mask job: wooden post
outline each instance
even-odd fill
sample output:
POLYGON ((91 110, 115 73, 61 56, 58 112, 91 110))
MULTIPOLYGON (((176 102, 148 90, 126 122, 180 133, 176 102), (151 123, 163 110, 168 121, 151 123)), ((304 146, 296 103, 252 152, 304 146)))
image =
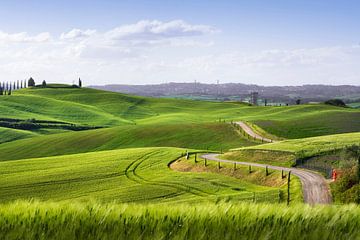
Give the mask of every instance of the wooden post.
POLYGON ((266 166, 266 176, 270 175, 269 174, 268 170, 268 166, 266 166))
POLYGON ((234 164, 234 172, 236 169, 236 161, 234 164))
POLYGON ((249 173, 251 173, 251 165, 249 165, 249 173))
POLYGON ((284 173, 283 175, 284 170, 282 168, 281 173, 281 179, 285 178, 284 177, 284 173))
POLYGON ((205 157, 204 161, 204 165, 206 168, 207 164, 207 159, 205 157))
POLYGON ((197 163, 197 153, 195 153, 195 158, 194 162, 197 163))
POLYGON ((218 168, 220 171, 221 166, 219 161, 218 164, 218 168))
POLYGON ((287 192, 287 205, 289 205, 290 201, 290 180, 291 172, 290 170, 288 174, 288 178, 287 185, 288 183, 287 192))

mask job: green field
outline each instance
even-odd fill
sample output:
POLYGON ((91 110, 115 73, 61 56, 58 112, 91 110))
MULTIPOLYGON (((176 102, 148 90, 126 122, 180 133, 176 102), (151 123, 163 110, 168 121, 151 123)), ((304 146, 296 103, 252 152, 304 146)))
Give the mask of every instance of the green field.
POLYGON ((234 149, 222 156, 226 159, 245 161, 250 161, 254 162, 265 163, 282 166, 291 166, 295 165, 295 160, 301 158, 307 158, 332 152, 337 151, 351 145, 360 145, 360 133, 351 133, 331 135, 316 137, 297 139, 265 144, 249 147, 234 149))
POLYGON ((181 123, 198 123, 213 122, 220 119, 231 120, 246 120, 257 124, 269 133, 286 138, 297 138, 340 133, 360 131, 360 109, 341 108, 325 105, 309 105, 274 107, 256 107, 234 102, 212 102, 170 99, 160 99, 140 97, 91 89, 65 88, 56 89, 52 88, 33 88, 16 91, 12 96, 1 96, 0 101, 0 111, 3 117, 25 119, 33 118, 41 120, 52 120, 80 124, 84 124, 100 126, 114 126, 134 124, 149 124, 154 126, 158 124, 181 123))
POLYGON ((27 202, 22 201, 13 203, 0 205, 0 239, 7 239, 112 239, 226 239, 293 239, 306 240, 310 239, 323 240, 360 239, 360 207, 355 205, 335 206, 319 206, 315 207, 300 205, 289 207, 278 204, 223 204, 163 205, 123 205, 73 202, 69 203, 39 202, 27 202))
POLYGON ((254 168, 250 173, 245 167, 233 170, 231 164, 224 164, 220 169, 214 161, 204 168, 200 159, 196 164, 193 154, 185 161, 185 153, 225 152, 222 158, 267 163, 284 166, 291 166, 299 159, 337 150, 360 142, 360 109, 340 108, 321 104, 275 107, 259 107, 237 102, 219 102, 148 98, 84 88, 51 85, 49 88, 29 88, 16 91, 10 96, 0 96, 1 127, 0 136, 0 238, 41 239, 55 238, 60 239, 110 239, 114 236, 128 238, 182 239, 186 236, 190 239, 232 239, 236 236, 241 236, 245 239, 273 239, 278 237, 297 236, 304 231, 303 239, 315 238, 321 231, 317 229, 331 228, 335 234, 325 233, 324 239, 337 239, 358 237, 358 206, 311 207, 300 204, 303 200, 300 181, 294 176, 290 184, 290 205, 286 207, 287 183, 276 170, 267 175, 263 169, 254 168), (235 120, 247 121, 259 134, 285 141, 268 144, 262 144, 242 135, 230 122, 235 120), (285 224, 289 224, 289 228, 279 228, 285 224), (221 226, 221 231, 213 230, 217 226, 221 226), (339 218, 340 214, 346 214, 346 218, 339 218), (316 223, 318 227, 313 227, 310 223, 316 223), (195 230, 188 226, 196 226, 195 230))
POLYGON ((194 202, 205 201, 216 201, 226 198, 236 201, 243 199, 252 201, 254 193, 264 196, 264 200, 279 202, 279 191, 282 186, 272 187, 257 185, 238 179, 223 175, 211 173, 181 173, 168 168, 169 163, 181 157, 185 150, 177 148, 137 148, 133 149, 117 150, 33 159, 0 162, 0 201, 9 201, 19 199, 29 199, 34 198, 42 200, 78 200, 95 199, 105 201, 150 203, 149 202, 189 201, 194 202))

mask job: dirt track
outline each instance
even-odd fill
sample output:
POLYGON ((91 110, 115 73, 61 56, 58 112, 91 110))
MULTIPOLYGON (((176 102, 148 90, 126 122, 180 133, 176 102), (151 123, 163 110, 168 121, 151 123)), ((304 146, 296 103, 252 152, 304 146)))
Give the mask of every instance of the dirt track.
POLYGON ((240 121, 236 121, 238 122, 235 122, 235 124, 239 125, 247 134, 254 138, 261 140, 265 142, 276 142, 275 140, 264 137, 256 133, 252 130, 250 126, 249 126, 244 122, 240 121))
POLYGON ((242 165, 261 167, 265 168, 267 165, 269 169, 291 171, 291 173, 299 177, 302 184, 304 202, 312 205, 315 204, 328 204, 332 202, 332 201, 328 185, 324 177, 319 174, 296 168, 290 168, 274 166, 254 163, 233 161, 220 159, 218 157, 219 154, 205 154, 200 157, 213 161, 231 163, 236 163, 242 165))

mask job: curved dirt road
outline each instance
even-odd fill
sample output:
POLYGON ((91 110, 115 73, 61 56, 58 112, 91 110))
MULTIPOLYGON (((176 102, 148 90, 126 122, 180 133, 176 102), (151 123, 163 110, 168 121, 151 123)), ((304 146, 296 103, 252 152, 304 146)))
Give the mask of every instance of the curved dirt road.
POLYGON ((307 171, 296 168, 291 168, 275 166, 268 165, 255 163, 243 162, 234 161, 219 159, 218 156, 220 154, 205 154, 200 157, 208 160, 220 162, 230 163, 234 163, 242 165, 261 167, 265 168, 267 165, 269 169, 291 171, 291 173, 299 177, 302 184, 304 202, 312 205, 315 204, 328 204, 332 202, 332 201, 328 185, 324 177, 319 174, 312 172, 307 171))
POLYGON ((251 127, 244 122, 242 121, 236 121, 238 122, 233 122, 236 124, 240 126, 247 134, 256 139, 261 140, 265 142, 276 142, 275 140, 264 137, 258 134, 251 129, 251 127))

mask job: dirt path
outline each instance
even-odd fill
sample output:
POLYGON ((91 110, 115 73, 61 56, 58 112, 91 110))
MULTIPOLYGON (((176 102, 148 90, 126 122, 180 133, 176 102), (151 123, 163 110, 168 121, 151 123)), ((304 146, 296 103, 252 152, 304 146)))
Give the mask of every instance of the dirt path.
POLYGON ((265 142, 276 142, 275 140, 264 137, 260 135, 253 131, 251 127, 244 122, 242 121, 238 121, 234 123, 238 125, 239 125, 247 134, 254 138, 261 140, 265 142))
POLYGON ((220 159, 218 158, 219 154, 205 154, 200 157, 213 161, 230 163, 234 163, 244 165, 249 165, 257 167, 261 167, 265 168, 267 165, 269 169, 291 171, 291 173, 299 177, 302 184, 303 192, 304 202, 312 205, 315 204, 328 204, 332 202, 332 201, 328 185, 324 177, 317 173, 311 172, 296 168, 290 168, 260 164, 254 163, 233 161, 220 159))

